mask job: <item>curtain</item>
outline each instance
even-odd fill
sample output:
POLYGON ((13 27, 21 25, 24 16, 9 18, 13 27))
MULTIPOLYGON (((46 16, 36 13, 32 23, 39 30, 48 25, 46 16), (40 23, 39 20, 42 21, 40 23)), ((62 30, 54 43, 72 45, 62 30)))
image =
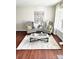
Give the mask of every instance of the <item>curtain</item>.
POLYGON ((56 32, 58 31, 63 32, 63 9, 59 3, 56 7, 55 17, 54 30, 54 34, 58 33, 56 32))

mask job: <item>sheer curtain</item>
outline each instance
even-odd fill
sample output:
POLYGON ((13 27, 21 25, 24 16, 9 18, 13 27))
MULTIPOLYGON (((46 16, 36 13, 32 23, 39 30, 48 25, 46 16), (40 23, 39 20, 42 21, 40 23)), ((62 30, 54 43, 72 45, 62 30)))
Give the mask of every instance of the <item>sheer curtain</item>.
POLYGON ((54 34, 57 34, 57 31, 59 31, 63 33, 63 9, 62 4, 58 4, 56 7, 55 19, 54 28, 54 34))

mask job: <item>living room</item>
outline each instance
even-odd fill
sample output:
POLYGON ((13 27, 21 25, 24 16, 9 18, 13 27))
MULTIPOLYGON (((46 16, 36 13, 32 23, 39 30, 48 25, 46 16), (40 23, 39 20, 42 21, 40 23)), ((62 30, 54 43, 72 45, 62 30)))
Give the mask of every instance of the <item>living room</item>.
POLYGON ((0 59, 79 59, 79 46, 78 48, 79 42, 79 26, 78 28, 79 22, 79 1, 77 0, 62 0, 64 1, 58 0, 1 0, 0 3, 0 49, 0 59))
MULTIPOLYGON (((51 59, 63 58, 63 1, 61 0, 55 1, 57 0, 53 1, 49 0, 43 1, 40 0, 38 3, 38 1, 34 1, 30 0, 28 1, 16 0, 16 49, 17 47, 16 54, 16 59, 18 59, 21 57, 17 57, 20 55, 22 58, 20 59, 27 58, 32 58, 32 56, 28 57, 25 57, 21 56, 21 52, 23 55, 25 54, 29 55, 29 53, 27 53, 28 51, 32 52, 33 51, 35 53, 34 50, 38 54, 37 52, 40 51, 39 53, 41 54, 36 56, 40 56, 39 57, 38 59, 43 58, 45 59, 46 58, 41 56, 43 56, 42 54, 43 50, 44 52, 45 55, 45 53, 48 54, 48 52, 50 52, 49 54, 53 55, 52 56, 48 56, 48 59, 53 58, 51 59), (53 54, 56 53, 55 57, 53 54), (48 51, 46 53, 44 50, 48 51), (26 52, 24 53, 22 53, 22 51, 26 52), (50 53, 52 52, 52 54, 50 53)), ((36 58, 35 54, 34 57, 34 59, 36 58)))

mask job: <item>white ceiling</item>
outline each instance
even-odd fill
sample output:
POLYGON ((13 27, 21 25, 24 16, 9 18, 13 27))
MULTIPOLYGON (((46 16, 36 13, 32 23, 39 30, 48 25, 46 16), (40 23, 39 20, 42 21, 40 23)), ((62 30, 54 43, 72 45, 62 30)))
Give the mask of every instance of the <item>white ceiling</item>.
POLYGON ((55 4, 61 1, 62 0, 16 0, 16 5, 19 6, 50 6, 55 4))

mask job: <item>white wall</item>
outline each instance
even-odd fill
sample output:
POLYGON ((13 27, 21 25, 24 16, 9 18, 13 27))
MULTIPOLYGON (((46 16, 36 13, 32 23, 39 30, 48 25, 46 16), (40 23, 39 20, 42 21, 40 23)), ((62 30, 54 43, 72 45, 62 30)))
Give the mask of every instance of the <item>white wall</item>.
POLYGON ((23 26, 24 22, 29 21, 34 21, 34 11, 44 11, 45 15, 44 17, 44 21, 46 21, 50 20, 54 21, 54 11, 55 13, 54 7, 50 6, 52 7, 16 7, 16 31, 25 31, 24 27, 23 26))

